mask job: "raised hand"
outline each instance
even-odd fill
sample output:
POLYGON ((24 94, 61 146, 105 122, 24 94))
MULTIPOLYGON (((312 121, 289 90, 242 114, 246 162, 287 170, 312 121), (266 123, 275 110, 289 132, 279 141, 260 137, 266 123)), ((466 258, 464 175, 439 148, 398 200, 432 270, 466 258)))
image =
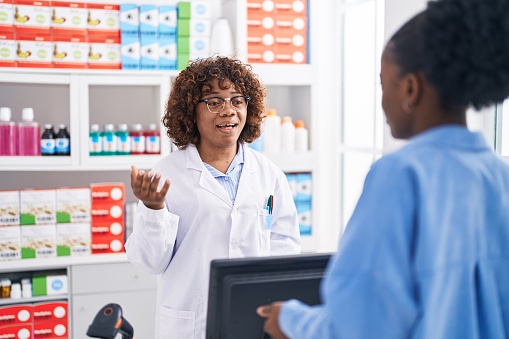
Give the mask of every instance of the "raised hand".
POLYGON ((164 208, 165 204, 165 197, 170 185, 170 180, 168 179, 165 181, 161 189, 158 189, 159 182, 162 176, 158 173, 148 172, 139 169, 134 166, 131 166, 131 187, 135 196, 147 207, 155 210, 164 208))

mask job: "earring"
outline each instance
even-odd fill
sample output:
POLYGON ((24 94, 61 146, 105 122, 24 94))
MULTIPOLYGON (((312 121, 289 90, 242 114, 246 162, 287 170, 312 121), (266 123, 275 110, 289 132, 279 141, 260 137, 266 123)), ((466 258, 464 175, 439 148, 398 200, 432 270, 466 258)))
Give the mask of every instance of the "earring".
POLYGON ((408 102, 403 102, 402 105, 402 107, 406 114, 407 113, 413 113, 413 112, 415 108, 413 105, 408 102))

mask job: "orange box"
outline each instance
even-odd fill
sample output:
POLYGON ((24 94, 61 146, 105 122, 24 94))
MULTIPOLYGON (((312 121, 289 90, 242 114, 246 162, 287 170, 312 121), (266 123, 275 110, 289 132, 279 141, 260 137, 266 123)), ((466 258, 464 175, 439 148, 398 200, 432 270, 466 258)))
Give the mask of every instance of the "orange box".
POLYGON ((285 14, 302 15, 307 16, 307 0, 274 0, 277 14, 285 14))
POLYGON ((33 339, 65 339, 69 338, 68 327, 68 323, 67 319, 63 320, 64 319, 56 321, 37 322, 33 324, 33 339))
POLYGON ((9 32, 13 32, 14 28, 14 11, 13 0, 0 0, 0 14, 2 18, 2 20, 0 20, 0 31, 9 32))
POLYGON ((87 68, 89 46, 86 40, 86 35, 84 33, 75 33, 63 34, 53 34, 53 41, 54 45, 53 56, 53 68, 75 68, 80 69, 87 68))
POLYGON ((248 49, 247 47, 248 52, 247 54, 248 62, 253 63, 275 63, 275 52, 276 54, 275 46, 270 47, 261 45, 254 45, 248 44, 248 49))
POLYGON ((54 34, 73 34, 77 32, 86 35, 87 21, 87 10, 85 2, 77 1, 51 0, 52 11, 51 22, 51 29, 54 34))
POLYGON ((46 33, 50 33, 51 19, 51 8, 50 1, 40 0, 14 0, 14 24, 17 32, 32 33, 37 33, 41 32, 46 33))
POLYGON ((265 14, 261 13, 263 14, 259 14, 253 15, 247 19, 247 36, 262 36, 263 34, 270 33, 275 35, 276 29, 276 19, 274 15, 269 14, 265 14))
POLYGON ((92 204, 92 206, 97 203, 101 205, 112 203, 124 203, 125 199, 125 187, 124 183, 96 183, 90 185, 92 204))
POLYGON ((0 67, 16 67, 16 55, 17 43, 14 37, 14 31, 2 31, 0 28, 0 51, 1 49, 0 58, 0 67))
POLYGON ((261 0, 248 0, 246 5, 247 7, 247 16, 248 20, 253 14, 275 14, 276 12, 275 2, 273 1, 261 0))
POLYGON ((291 36, 285 36, 278 34, 275 39, 275 43, 278 45, 288 46, 299 47, 306 47, 307 45, 307 39, 306 35, 297 33, 291 36))
POLYGON ((16 28, 16 37, 17 41, 16 52, 16 61, 17 67, 42 68, 52 68, 53 50, 53 43, 49 31, 45 32, 41 31, 38 33, 19 32, 16 28))
POLYGON ((124 234, 119 236, 101 235, 92 235, 92 254, 116 253, 120 253, 124 252, 124 234))
POLYGON ((89 36, 109 34, 109 32, 115 31, 119 33, 120 31, 120 5, 116 4, 110 4, 87 2, 87 28, 89 36))
POLYGON ((45 302, 35 303, 33 306, 33 320, 34 324, 40 322, 45 322, 52 321, 63 322, 63 321, 67 322, 68 318, 68 303, 64 301, 56 301, 54 302, 45 302))
POLYGON ((121 69, 121 54, 120 31, 115 31, 108 35, 88 35, 89 46, 88 61, 88 68, 93 69, 121 69))
POLYGON ((98 221, 98 223, 92 226, 91 225, 91 229, 92 235, 100 235, 117 236, 121 236, 125 231, 124 223, 122 222, 103 222, 99 223, 98 221))
POLYGON ((292 36, 295 34, 301 34, 306 35, 308 30, 307 17, 303 16, 291 15, 280 15, 278 14, 275 21, 275 25, 277 32, 277 36, 281 36, 286 37, 292 36))
POLYGON ((248 46, 251 46, 256 47, 254 46, 274 47, 275 45, 275 38, 274 34, 270 33, 266 33, 260 36, 248 36, 247 39, 248 46))
POLYGON ((111 223, 115 222, 123 224, 125 212, 123 203, 114 203, 100 204, 94 203, 96 204, 92 204, 91 211, 91 225, 95 226, 103 224, 106 222, 111 223))
POLYGON ((18 305, 2 306, 0 308, 0 329, 6 326, 28 324, 32 324, 33 318, 33 304, 16 304, 18 305))
POLYGON ((0 338, 19 339, 23 339, 32 338, 33 327, 32 323, 27 323, 29 324, 24 324, 9 326, 0 326, 0 338))

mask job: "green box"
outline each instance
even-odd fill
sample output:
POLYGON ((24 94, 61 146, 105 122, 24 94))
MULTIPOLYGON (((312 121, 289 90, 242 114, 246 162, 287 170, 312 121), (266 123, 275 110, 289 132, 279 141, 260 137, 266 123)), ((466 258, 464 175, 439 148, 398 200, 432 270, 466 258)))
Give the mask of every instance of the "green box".
POLYGON ((183 54, 189 56, 190 48, 190 41, 189 37, 184 37, 178 36, 177 39, 177 50, 178 54, 183 54))
POLYGON ((39 276, 35 276, 32 278, 32 282, 33 296, 46 296, 47 294, 47 277, 44 275, 37 275, 39 276))
POLYGON ((189 2, 182 2, 182 1, 178 3, 178 10, 177 8, 178 14, 178 20, 179 22, 181 18, 190 18, 191 14, 191 3, 189 2))
POLYGON ((187 53, 178 53, 177 58, 177 68, 178 70, 182 70, 185 69, 188 65, 190 58, 189 54, 187 53))
POLYGON ((189 37, 190 35, 190 19, 186 19, 186 18, 181 19, 179 18, 177 22, 177 35, 180 37, 189 37))

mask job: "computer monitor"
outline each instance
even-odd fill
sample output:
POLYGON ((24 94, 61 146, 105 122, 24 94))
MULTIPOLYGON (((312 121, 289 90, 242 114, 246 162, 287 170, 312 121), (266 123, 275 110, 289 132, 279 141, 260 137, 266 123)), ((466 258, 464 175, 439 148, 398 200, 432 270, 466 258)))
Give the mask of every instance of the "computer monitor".
POLYGON ((264 319, 257 315, 256 311, 257 307, 276 301, 284 301, 290 299, 297 299, 310 305, 315 305, 321 303, 319 292, 320 283, 331 254, 304 254, 300 255, 230 259, 212 260, 210 270, 210 275, 206 332, 206 339, 260 339, 265 338, 263 330, 264 319))

